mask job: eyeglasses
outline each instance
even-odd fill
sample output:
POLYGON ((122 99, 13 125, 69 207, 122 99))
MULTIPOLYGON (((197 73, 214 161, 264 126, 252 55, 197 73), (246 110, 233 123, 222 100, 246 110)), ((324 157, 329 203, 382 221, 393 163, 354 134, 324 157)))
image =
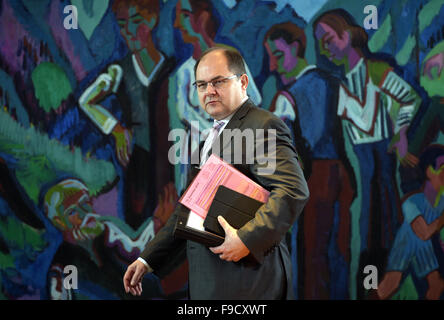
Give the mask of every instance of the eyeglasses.
POLYGON ((229 80, 230 80, 240 76, 238 75, 232 75, 232 76, 214 79, 207 82, 203 81, 198 81, 193 83, 193 86, 195 86, 199 92, 205 92, 207 89, 208 84, 212 84, 211 85, 215 90, 222 88, 225 83, 229 80))

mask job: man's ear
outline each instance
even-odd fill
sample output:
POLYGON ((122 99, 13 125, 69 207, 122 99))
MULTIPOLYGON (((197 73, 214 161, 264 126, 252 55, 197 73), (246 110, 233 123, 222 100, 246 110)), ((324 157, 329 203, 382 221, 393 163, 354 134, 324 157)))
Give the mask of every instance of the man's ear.
POLYGON ((247 89, 249 83, 249 79, 247 75, 248 74, 243 74, 240 79, 242 87, 244 90, 248 90, 247 89))

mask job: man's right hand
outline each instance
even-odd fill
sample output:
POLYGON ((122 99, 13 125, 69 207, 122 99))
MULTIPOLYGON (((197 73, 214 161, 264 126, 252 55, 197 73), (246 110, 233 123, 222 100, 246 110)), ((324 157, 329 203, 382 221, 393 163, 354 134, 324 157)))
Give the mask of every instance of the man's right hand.
POLYGON ((130 292, 133 296, 140 296, 142 292, 142 280, 144 276, 148 271, 148 269, 142 261, 136 260, 130 265, 128 267, 123 278, 123 282, 126 293, 130 292))

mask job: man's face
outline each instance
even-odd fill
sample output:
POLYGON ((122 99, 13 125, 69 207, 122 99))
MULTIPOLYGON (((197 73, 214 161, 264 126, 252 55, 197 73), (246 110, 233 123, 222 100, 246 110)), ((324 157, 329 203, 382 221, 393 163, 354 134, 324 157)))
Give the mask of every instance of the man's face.
POLYGON ((321 22, 317 26, 315 30, 315 35, 317 40, 318 40, 320 52, 321 54, 326 56, 329 60, 338 65, 344 65, 347 57, 347 53, 351 46, 351 43, 349 33, 345 31, 340 37, 330 26, 321 22))
POLYGON ((118 23, 121 29, 120 30, 122 35, 125 39, 130 50, 134 52, 141 50, 147 46, 147 39, 149 34, 154 27, 157 21, 157 16, 153 13, 151 16, 149 21, 139 14, 134 6, 130 6, 127 8, 122 7, 116 14, 118 23))
MULTIPOLYGON (((213 118, 217 120, 225 118, 232 113, 239 107, 246 96, 246 92, 248 84, 248 78, 246 74, 224 81, 216 90, 210 83, 208 84, 205 91, 197 90, 200 104, 203 109, 213 118)), ((216 50, 209 53, 201 59, 196 71, 196 83, 200 83, 229 77, 235 75, 228 68, 227 60, 222 50, 216 50)))
POLYGON ((267 39, 265 43, 265 47, 269 57, 269 61, 270 71, 276 71, 281 77, 282 82, 286 84, 290 83, 293 77, 292 72, 295 68, 298 62, 298 58, 297 54, 299 46, 299 43, 296 41, 291 44, 287 44, 287 43, 283 38, 279 38, 274 40, 267 39))

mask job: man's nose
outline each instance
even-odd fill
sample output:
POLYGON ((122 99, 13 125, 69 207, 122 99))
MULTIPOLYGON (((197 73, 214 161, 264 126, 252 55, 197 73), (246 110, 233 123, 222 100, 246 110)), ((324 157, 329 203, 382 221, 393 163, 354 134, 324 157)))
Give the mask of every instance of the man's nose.
POLYGON ((209 95, 213 95, 216 94, 216 91, 211 82, 210 82, 208 83, 207 84, 207 85, 205 93, 209 95))

